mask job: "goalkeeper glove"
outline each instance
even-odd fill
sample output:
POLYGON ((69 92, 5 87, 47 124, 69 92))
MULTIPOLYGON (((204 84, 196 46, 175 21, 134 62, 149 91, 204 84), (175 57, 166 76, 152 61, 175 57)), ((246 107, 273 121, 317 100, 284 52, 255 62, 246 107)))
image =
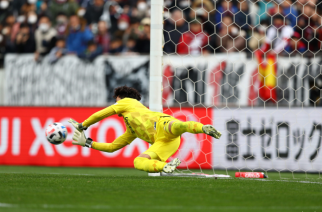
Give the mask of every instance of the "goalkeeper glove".
POLYGON ((202 131, 203 130, 205 134, 209 135, 217 139, 219 139, 220 138, 222 134, 211 125, 205 125, 202 127, 202 131))
POLYGON ((84 131, 81 132, 77 130, 75 130, 74 134, 72 140, 73 138, 72 144, 77 145, 84 146, 82 147, 87 147, 91 148, 93 140, 90 138, 86 138, 85 133, 84 135, 84 131))
POLYGON ((68 122, 72 124, 76 129, 77 130, 80 132, 82 132, 82 131, 87 129, 87 127, 85 127, 81 124, 83 123, 79 123, 72 119, 71 118, 68 122))

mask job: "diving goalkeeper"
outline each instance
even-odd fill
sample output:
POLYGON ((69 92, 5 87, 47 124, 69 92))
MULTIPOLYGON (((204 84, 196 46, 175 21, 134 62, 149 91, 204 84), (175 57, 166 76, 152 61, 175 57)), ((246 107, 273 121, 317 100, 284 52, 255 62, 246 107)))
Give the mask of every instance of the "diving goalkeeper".
POLYGON ((177 157, 167 164, 166 160, 174 154, 178 150, 180 143, 180 135, 186 132, 195 134, 200 133, 204 133, 213 137, 219 139, 222 134, 212 126, 191 121, 185 122, 180 121, 169 115, 158 112, 153 112, 140 103, 141 97, 140 93, 133 88, 123 86, 115 89, 113 97, 117 100, 115 104, 95 113, 83 122, 79 123, 72 119, 69 121, 76 129, 73 138, 73 144, 91 148, 106 152, 114 152, 124 147, 132 142, 135 138, 139 138, 151 144, 150 148, 134 159, 134 168, 148 172, 161 172, 172 173, 181 162, 177 157), (85 137, 84 130, 103 119, 116 114, 122 116, 126 125, 126 132, 117 138, 111 143, 99 143, 94 141, 90 138, 85 137))

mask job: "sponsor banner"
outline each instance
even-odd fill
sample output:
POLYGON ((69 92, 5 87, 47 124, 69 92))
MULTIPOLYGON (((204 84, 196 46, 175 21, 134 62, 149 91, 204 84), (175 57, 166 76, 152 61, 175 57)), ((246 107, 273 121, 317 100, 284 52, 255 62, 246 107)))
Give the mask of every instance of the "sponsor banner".
POLYGON ((222 136, 220 140, 214 140, 213 145, 212 164, 215 168, 240 169, 241 171, 258 169, 272 171, 322 171, 322 165, 321 141, 322 137, 322 110, 311 108, 300 108, 290 109, 286 108, 272 109, 242 108, 244 109, 226 110, 217 110, 213 111, 214 127, 222 132, 222 136))
POLYGON ((106 89, 104 77, 104 64, 101 57, 93 63, 85 63, 76 57, 71 55, 63 57, 55 64, 50 64, 47 58, 40 62, 34 61, 34 54, 15 55, 17 54, 8 54, 5 58, 5 76, 4 103, 7 105, 15 105, 26 106, 31 105, 36 106, 78 106, 82 105, 87 106, 102 106, 106 104, 106 89))
POLYGON ((203 104, 208 106, 226 104, 226 103, 246 105, 248 104, 248 92, 249 82, 251 78, 251 73, 249 68, 245 68, 245 65, 256 67, 256 63, 252 63, 246 60, 246 55, 242 53, 234 53, 229 55, 229 57, 225 54, 213 56, 194 57, 166 56, 163 57, 164 76, 163 79, 163 98, 164 102, 171 106, 175 103, 188 103, 192 105, 199 104, 203 104))
POLYGON ((107 102, 114 102, 113 96, 114 90, 117 87, 127 85, 127 86, 136 88, 142 96, 141 102, 148 104, 149 88, 149 56, 128 56, 124 57, 116 56, 110 56, 104 59, 104 68, 105 78, 107 93, 107 102))
MULTIPOLYGON (((322 101, 319 101, 322 84, 322 76, 320 72, 320 59, 309 59, 300 57, 278 58, 273 57, 259 69, 257 61, 246 57, 245 53, 234 53, 230 54, 219 54, 199 57, 185 56, 163 56, 163 103, 167 106, 174 106, 180 104, 187 106, 195 105, 218 106, 244 106, 263 105, 265 101, 277 100, 279 105, 296 106, 307 105, 322 105, 322 101)), ((5 59, 5 96, 4 101, 6 105, 87 106, 101 106, 115 101, 112 97, 115 87, 126 85, 137 89, 142 95, 142 102, 148 105, 149 87, 149 56, 100 56, 92 63, 86 63, 74 56, 66 56, 54 64, 50 64, 46 58, 40 62, 36 62, 33 55, 16 55, 8 54, 5 59)))
POLYGON ((187 103, 190 105, 195 105, 202 104, 208 106, 226 107, 227 105, 232 106, 258 106, 263 105, 265 101, 278 102, 279 105, 290 106, 307 106, 316 104, 321 106, 319 90, 322 89, 322 76, 320 72, 320 67, 321 59, 309 59, 301 57, 273 57, 268 60, 264 60, 265 68, 260 68, 257 61, 246 57, 245 53, 232 53, 228 55, 224 54, 220 54, 198 57, 163 56, 164 75, 163 80, 163 97, 164 103, 170 106, 176 103, 187 103))
MULTIPOLYGON (((213 167, 217 169, 236 169, 248 171, 256 169, 272 171, 322 171, 322 156, 320 152, 322 135, 322 111, 314 108, 308 109, 252 109, 220 110, 200 108, 166 108, 164 112, 183 121, 198 121, 204 124, 213 124, 223 134, 220 140, 212 139, 202 133, 197 135, 186 133, 182 135, 180 148, 169 160, 178 156, 183 162, 179 168, 200 168, 205 169, 213 167)), ((9 165, 75 166, 114 167, 133 167, 133 159, 150 147, 145 141, 137 139, 124 148, 113 153, 108 153, 72 145, 71 140, 73 128, 68 121, 70 117, 82 121, 95 112, 102 108, 21 107, 2 107, 0 111, 0 164, 9 165), (60 145, 52 145, 45 138, 45 127, 54 122, 59 122, 65 125, 69 133, 66 141, 60 145)), ((117 137, 124 133, 126 128, 122 118, 117 116, 112 116, 90 127, 85 133, 99 143, 111 142, 117 137)))
MULTIPOLYGON (((36 107, 2 107, 0 111, 0 164, 11 165, 31 165, 54 166, 85 166, 108 167, 133 167, 133 159, 148 148, 148 143, 139 139, 134 140, 131 144, 118 151, 111 153, 103 152, 88 148, 72 145, 72 140, 73 126, 67 121, 71 118, 80 121, 84 120, 94 113, 103 108, 88 108, 36 107), (67 140, 63 144, 57 145, 52 145, 46 140, 45 131, 46 127, 54 122, 59 122, 67 126, 68 134, 67 140)), ((211 168, 211 152, 212 150, 211 139, 202 134, 196 135, 186 133, 182 135, 182 142, 179 150, 174 156, 183 160, 182 168, 211 168)), ((85 132, 87 136, 98 142, 111 142, 116 138, 124 133, 126 129, 125 124, 122 118, 115 115, 111 117, 107 118, 92 126, 85 132)), ((211 124, 211 111, 203 108, 194 109, 190 108, 168 108, 165 112, 181 120, 186 121, 192 120, 201 122, 207 124, 211 124)))

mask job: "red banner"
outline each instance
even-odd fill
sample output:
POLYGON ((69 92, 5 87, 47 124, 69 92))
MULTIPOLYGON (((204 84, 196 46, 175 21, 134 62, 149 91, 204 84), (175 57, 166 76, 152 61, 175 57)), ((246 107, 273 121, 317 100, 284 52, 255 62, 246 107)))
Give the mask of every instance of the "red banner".
MULTIPOLYGON (((32 165, 55 166, 84 166, 107 167, 133 167, 133 159, 148 148, 148 143, 139 139, 137 139, 129 145, 122 149, 113 153, 107 153, 88 148, 72 145, 71 141, 73 130, 72 124, 68 123, 69 118, 73 118, 78 121, 83 121, 92 114, 103 108, 39 107, 1 107, 0 112, 0 164, 13 165, 32 165), (63 144, 57 145, 52 145, 46 140, 45 133, 46 126, 54 122, 59 122, 63 124, 67 127, 69 133, 67 139, 63 144)), ((180 147, 174 157, 179 157, 183 162, 181 167, 198 168, 211 168, 211 152, 212 150, 211 139, 202 134, 196 135, 187 133, 182 135, 182 142, 180 147)), ((98 142, 111 142, 117 137, 123 134, 126 128, 122 118, 117 116, 112 116, 101 121, 90 127, 86 132, 87 136, 98 142)), ((170 114, 183 121, 199 121, 204 124, 211 124, 212 110, 208 110, 203 108, 170 108, 165 110, 165 113, 170 114)))

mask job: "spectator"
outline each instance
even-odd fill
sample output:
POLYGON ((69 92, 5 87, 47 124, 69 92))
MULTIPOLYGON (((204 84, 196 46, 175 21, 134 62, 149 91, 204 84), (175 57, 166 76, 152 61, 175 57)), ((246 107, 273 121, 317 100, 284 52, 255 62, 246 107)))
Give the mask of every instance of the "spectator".
POLYGON ((297 24, 295 31, 302 35, 302 39, 301 40, 311 52, 314 52, 319 51, 320 47, 320 41, 316 38, 320 36, 316 33, 321 32, 315 30, 321 26, 319 20, 322 18, 315 18, 315 6, 310 5, 312 4, 307 3, 303 8, 303 13, 298 17, 297 24))
POLYGON ((130 26, 125 31, 123 35, 123 43, 127 43, 126 42, 129 38, 130 37, 134 38, 135 40, 138 39, 140 32, 141 27, 140 25, 140 21, 138 19, 134 18, 132 18, 130 22, 130 26))
POLYGON ((33 11, 29 11, 27 14, 27 20, 28 24, 33 25, 37 23, 38 18, 37 14, 33 11))
POLYGON ((178 44, 181 37, 183 33, 185 33, 190 30, 189 29, 188 24, 185 20, 183 16, 183 14, 181 10, 174 10, 171 14, 171 18, 165 21, 164 28, 164 33, 165 44, 163 50, 165 53, 170 54, 174 54, 176 51, 176 45, 178 44))
POLYGON ((88 5, 88 7, 86 9, 85 18, 87 22, 87 24, 98 23, 99 20, 103 13, 104 4, 104 0, 93 0, 93 4, 88 5))
MULTIPOLYGON (((23 14, 21 15, 16 18, 16 22, 12 27, 11 32, 11 36, 12 40, 16 40, 16 37, 18 33, 20 30, 20 24, 24 24, 22 23, 28 24, 28 18, 28 14, 23 14)), ((31 25, 32 30, 32 34, 36 28, 36 23, 34 23, 32 27, 31 25)), ((33 18, 35 17, 31 18, 31 20, 29 20, 29 22, 34 22, 35 18, 33 18)), ((30 14, 35 15, 35 14, 32 10, 30 14)), ((37 18, 36 16, 36 20, 37 22, 37 18)))
POLYGON ((141 22, 142 27, 143 25, 143 30, 139 32, 137 41, 136 46, 137 51, 142 54, 146 54, 150 53, 150 19, 148 18, 144 18, 141 22))
POLYGON ((261 1, 256 1, 258 8, 255 25, 259 24, 262 21, 266 20, 270 22, 267 11, 272 8, 274 7, 274 1, 268 0, 263 0, 261 1))
POLYGON ((119 17, 118 22, 118 29, 113 33, 113 37, 119 37, 119 38, 123 37, 124 34, 126 29, 128 29, 130 24, 130 20, 129 16, 128 16, 124 14, 123 14, 119 17))
POLYGON ((294 32, 294 33, 291 39, 290 38, 286 47, 285 46, 285 51, 288 53, 287 56, 292 53, 296 54, 300 53, 301 54, 305 52, 307 50, 305 45, 303 41, 301 41, 301 36, 298 32, 294 32))
MULTIPOLYGON (((308 5, 314 6, 317 5, 316 2, 317 4, 317 0, 296 0, 295 3, 295 5, 294 5, 296 8, 299 14, 301 14, 303 9, 303 6, 308 5)), ((321 5, 320 3, 319 5, 321 5)))
POLYGON ((5 48, 5 53, 12 53, 16 52, 15 45, 15 40, 11 35, 12 31, 12 27, 9 25, 4 25, 1 32, 3 37, 2 44, 5 48))
MULTIPOLYGON (((79 10, 77 12, 77 16, 79 17, 80 25, 83 26, 89 27, 87 28, 90 29, 90 30, 93 34, 95 31, 94 29, 92 32, 92 28, 94 28, 90 25, 88 25, 86 19, 85 20, 84 16, 86 12, 87 11, 83 8, 79 8, 79 10)), ((97 24, 96 27, 97 29, 97 24)))
POLYGON ((56 42, 56 46, 50 51, 49 56, 49 61, 51 64, 57 62, 60 58, 68 53, 68 50, 66 48, 66 44, 64 39, 62 38, 58 38, 56 42))
POLYGON ((48 2, 46 1, 37 1, 36 6, 36 10, 38 15, 41 16, 46 16, 44 15, 48 16, 49 15, 47 11, 48 11, 48 2))
POLYGON ((187 32, 183 34, 181 38, 177 47, 177 53, 180 54, 200 55, 203 50, 203 48, 207 45, 208 41, 208 36, 202 31, 202 27, 200 23, 198 20, 194 20, 194 21, 190 23, 190 31, 187 32))
MULTIPOLYGON (((189 8, 190 6, 190 0, 178 0, 174 1, 165 1, 165 7, 170 8, 177 7, 179 9, 184 10, 189 8)), ((186 15, 188 15, 187 13, 186 15)))
POLYGON ((122 50, 122 54, 127 55, 134 55, 138 54, 136 48, 136 40, 134 38, 130 37, 127 41, 126 44, 122 50))
POLYGON ((14 13, 16 14, 20 13, 21 8, 24 3, 25 5, 25 1, 23 0, 18 1, 20 0, 13 0, 15 1, 11 1, 12 6, 13 10, 14 13))
POLYGON ((0 0, 0 23, 1 23, 5 20, 7 16, 13 13, 13 7, 11 3, 7 0, 0 0))
POLYGON ((133 16, 139 19, 142 19, 148 15, 149 9, 148 4, 147 6, 146 0, 138 0, 137 3, 136 7, 132 9, 134 10, 132 16, 133 16))
POLYGON ((57 32, 54 28, 51 27, 51 22, 49 18, 50 17, 44 16, 40 18, 38 28, 35 33, 36 49, 35 56, 35 60, 38 60, 39 56, 44 56, 48 54, 55 45, 57 32))
POLYGON ((69 20, 68 22, 68 17, 63 13, 59 13, 55 20, 56 24, 55 28, 57 32, 58 36, 65 36, 67 33, 68 24, 69 20))
MULTIPOLYGON (((314 39, 313 42, 316 42, 316 52, 321 52, 322 44, 322 20, 320 14, 316 13, 315 13, 312 18, 312 20, 313 18, 316 24, 315 26, 316 34, 314 39)), ((301 37, 302 39, 302 36, 301 37)))
POLYGON ((297 26, 296 25, 296 20, 298 16, 298 12, 294 6, 292 0, 284 0, 282 4, 281 3, 282 7, 282 14, 290 21, 290 25, 293 27, 297 26))
POLYGON ((223 0, 219 6, 218 6, 216 15, 215 16, 215 23, 220 23, 216 25, 217 30, 220 31, 222 24, 221 23, 223 18, 227 16, 230 16, 233 21, 234 13, 235 15, 238 11, 238 8, 234 5, 233 4, 231 0, 223 0))
POLYGON ((30 29, 28 25, 26 24, 21 24, 20 27, 20 29, 17 35, 15 43, 16 47, 16 52, 19 53, 34 53, 35 51, 35 42, 33 34, 30 31, 30 29))
POLYGON ((103 51, 102 47, 97 45, 94 41, 89 41, 87 45, 87 49, 82 53, 79 56, 80 58, 90 62, 94 61, 94 60, 97 56, 101 55, 103 51))
POLYGON ((113 34, 118 28, 118 20, 120 16, 123 12, 123 10, 117 2, 113 1, 110 1, 105 4, 104 9, 103 15, 101 16, 101 20, 107 21, 106 22, 110 33, 113 34))
POLYGON ((235 22, 236 26, 240 27, 240 29, 248 33, 252 24, 249 9, 248 4, 249 3, 245 0, 239 2, 239 9, 240 11, 235 14, 235 22))
POLYGON ((72 17, 71 15, 69 22, 70 22, 69 33, 68 37, 67 38, 67 48, 70 52, 78 54, 78 55, 82 53, 86 50, 87 46, 86 46, 89 41, 93 39, 93 35, 91 31, 85 25, 81 25, 79 17, 75 15, 73 15, 72 17))
POLYGON ((292 27, 288 25, 285 25, 284 17, 280 15, 275 15, 273 21, 273 26, 272 26, 268 29, 266 38, 264 43, 260 50, 256 52, 256 56, 258 59, 258 61, 262 61, 263 53, 269 52, 273 54, 280 54, 285 48, 288 43, 288 41, 291 37, 293 35, 294 31, 292 27))
POLYGON ((12 14, 8 14, 5 19, 5 24, 8 26, 13 27, 16 21, 15 16, 12 14))
POLYGON ((278 54, 279 53, 283 50, 287 44, 288 40, 290 39, 294 32, 293 28, 288 25, 285 25, 285 21, 283 16, 279 15, 275 15, 273 21, 273 26, 268 29, 265 43, 269 45, 273 49, 274 53, 278 54), (277 32, 280 31, 280 33, 277 32))
POLYGON ((214 21, 215 19, 215 12, 213 3, 209 0, 195 0, 191 6, 190 15, 189 13, 190 19, 188 20, 193 20, 196 18, 198 19, 203 26, 203 31, 208 34, 213 34, 215 31, 215 25, 216 25, 214 21))
POLYGON ((77 0, 78 3, 81 7, 86 8, 89 6, 92 1, 93 0, 77 0))
POLYGON ((245 48, 246 44, 246 39, 244 38, 246 34, 245 32, 240 30, 233 22, 231 16, 225 16, 222 21, 223 21, 222 27, 219 33, 219 39, 216 39, 217 44, 215 45, 220 46, 219 50, 226 53, 231 52, 241 51, 245 48))
POLYGON ((38 18, 37 13, 36 15, 35 11, 31 11, 27 13, 27 22, 30 28, 32 34, 34 34, 37 28, 37 24, 38 18))
POLYGON ((11 24, 7 26, 10 28, 10 34, 11 40, 14 44, 18 33, 20 30, 20 26, 21 22, 19 22, 18 18, 17 18, 15 23, 11 26, 11 24))
POLYGON ((298 15, 297 11, 292 5, 292 1, 290 0, 285 0, 281 3, 283 4, 274 3, 274 7, 270 8, 267 13, 272 16, 279 14, 283 15, 292 27, 296 26, 296 20, 298 15))
MULTIPOLYGON (((15 39, 15 36, 14 38, 12 31, 13 33, 13 27, 15 26, 16 22, 15 16, 13 14, 9 14, 6 18, 4 22, 4 28, 8 29, 5 31, 9 32, 8 35, 8 39, 12 41, 16 40, 15 39)), ((16 30, 19 31, 19 29, 16 30)), ((17 27, 19 27, 18 25, 17 27)))
POLYGON ((81 7, 77 10, 77 12, 76 13, 79 18, 80 16, 80 19, 82 19, 87 22, 85 18, 84 17, 86 13, 86 9, 81 7))
POLYGON ((254 32, 253 32, 248 44, 248 45, 252 51, 256 51, 257 50, 262 46, 265 41, 266 37, 266 32, 269 24, 268 21, 262 21, 255 29, 254 27, 254 32))
POLYGON ((123 48, 122 40, 118 38, 116 38, 112 40, 110 44, 109 53, 114 54, 118 54, 122 52, 123 48))
MULTIPOLYGON (((178 9, 182 11, 183 11, 184 17, 189 17, 191 13, 190 14, 191 10, 191 7, 190 7, 193 2, 194 1, 186 0, 178 0, 174 1, 170 0, 171 1, 165 1, 164 3, 164 7, 171 9, 174 8, 178 9)), ((188 19, 187 21, 189 21, 188 19)))
POLYGON ((52 0, 49 7, 49 12, 52 18, 54 18, 58 16, 58 14, 63 13, 68 17, 75 15, 78 9, 78 4, 73 0, 52 0))
POLYGON ((20 10, 20 13, 23 14, 27 14, 31 12, 37 13, 36 12, 36 4, 35 6, 36 1, 32 0, 27 0, 22 6, 20 10))
POLYGON ((108 53, 109 49, 109 45, 111 38, 111 37, 108 31, 107 26, 105 21, 99 21, 98 24, 98 32, 96 36, 95 37, 95 42, 101 46, 102 46, 103 50, 103 53, 108 53))
MULTIPOLYGON (((4 57, 6 52, 5 51, 5 39, 4 35, 0 33, 0 68, 3 68, 4 57)), ((0 25, 0 29, 2 32, 2 28, 1 28, 2 26, 0 25)))

